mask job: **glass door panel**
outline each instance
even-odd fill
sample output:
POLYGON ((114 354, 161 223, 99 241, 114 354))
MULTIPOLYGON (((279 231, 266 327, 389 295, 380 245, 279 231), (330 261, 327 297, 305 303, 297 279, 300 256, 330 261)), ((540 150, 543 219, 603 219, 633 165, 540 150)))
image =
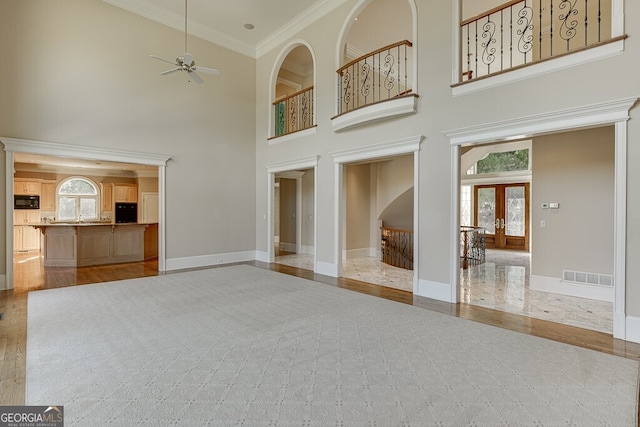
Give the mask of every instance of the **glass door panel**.
POLYGON ((496 204, 496 189, 492 187, 486 188, 477 188, 477 203, 476 205, 478 210, 477 219, 477 226, 484 227, 487 234, 495 234, 496 204))
POLYGON ((511 184, 481 185, 474 187, 474 225, 485 228, 487 248, 529 250, 529 183, 511 184))
POLYGON ((515 187, 506 187, 505 217, 505 234, 507 235, 523 237, 525 236, 525 186, 519 186, 515 187))

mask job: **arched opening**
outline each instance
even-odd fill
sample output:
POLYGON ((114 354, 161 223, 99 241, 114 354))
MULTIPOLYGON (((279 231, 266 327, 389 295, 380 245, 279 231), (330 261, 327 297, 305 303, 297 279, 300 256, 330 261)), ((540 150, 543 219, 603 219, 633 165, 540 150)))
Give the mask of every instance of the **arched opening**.
POLYGON ((314 87, 315 77, 314 60, 311 50, 307 45, 297 41, 283 51, 283 59, 276 62, 275 77, 272 82, 271 109, 270 107, 272 121, 271 132, 271 137, 276 138, 313 128, 315 124, 315 106, 314 87))
POLYGON ((337 115, 345 114, 367 106, 409 95, 413 96, 417 93, 416 64, 416 49, 414 45, 416 38, 415 5, 412 1, 402 0, 369 0, 361 3, 348 18, 338 45, 337 73, 338 89, 337 115))

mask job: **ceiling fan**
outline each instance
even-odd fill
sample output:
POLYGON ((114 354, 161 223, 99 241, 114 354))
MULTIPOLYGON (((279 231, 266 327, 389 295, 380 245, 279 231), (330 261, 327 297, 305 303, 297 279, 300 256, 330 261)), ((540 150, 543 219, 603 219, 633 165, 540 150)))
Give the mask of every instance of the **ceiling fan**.
POLYGON ((203 83, 202 78, 195 72, 197 71, 208 74, 219 75, 221 71, 215 69, 197 66, 192 55, 188 53, 187 44, 187 0, 185 0, 185 29, 184 33, 185 39, 185 53, 181 56, 177 57, 175 61, 170 61, 154 55, 148 55, 152 58, 174 65, 176 67, 160 73, 161 75, 165 75, 180 71, 184 71, 187 72, 189 78, 199 84, 203 83))

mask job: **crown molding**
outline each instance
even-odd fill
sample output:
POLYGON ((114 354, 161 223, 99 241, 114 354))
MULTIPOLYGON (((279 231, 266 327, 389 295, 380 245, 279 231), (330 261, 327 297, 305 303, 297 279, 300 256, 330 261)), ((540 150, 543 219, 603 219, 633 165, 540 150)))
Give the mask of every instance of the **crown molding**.
POLYGON ((46 155, 63 157, 110 161, 114 162, 133 163, 138 164, 164 167, 170 158, 169 156, 149 153, 143 153, 95 147, 79 146, 65 144, 0 137, 0 142, 4 144, 5 151, 18 152, 30 154, 46 155))
MULTIPOLYGON (((322 17, 348 1, 349 0, 325 0, 317 3, 282 27, 253 46, 219 31, 195 22, 189 23, 189 35, 197 37, 252 58, 256 59, 273 49, 322 17)), ((183 32, 184 32, 184 15, 173 13, 140 1, 132 0, 102 0, 105 2, 133 13, 183 32)))
MULTIPOLYGON (((153 6, 143 2, 128 0, 102 0, 115 6, 172 28, 184 33, 184 15, 170 12, 158 7, 153 6)), ((196 22, 189 22, 188 35, 197 37, 252 58, 256 58, 256 49, 252 46, 226 34, 203 25, 196 22)))
POLYGON ((324 0, 313 6, 295 18, 275 32, 258 43, 256 47, 256 58, 260 57, 295 35, 322 17, 326 15, 347 2, 349 0, 324 0))

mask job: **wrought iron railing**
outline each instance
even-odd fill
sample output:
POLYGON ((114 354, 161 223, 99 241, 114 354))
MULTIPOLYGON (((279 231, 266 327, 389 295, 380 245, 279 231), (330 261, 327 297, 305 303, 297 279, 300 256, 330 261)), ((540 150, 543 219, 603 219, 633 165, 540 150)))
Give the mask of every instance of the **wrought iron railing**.
POLYGON ((486 243, 485 234, 485 229, 482 227, 460 226, 460 243, 461 247, 460 254, 461 265, 464 269, 470 265, 477 265, 485 262, 486 243))
POLYGON ((381 227, 381 238, 382 260, 384 263, 409 270, 413 270, 413 230, 408 230, 396 229, 381 227))
POLYGON ((596 45, 611 38, 611 0, 514 0, 469 19, 461 22, 461 80, 464 81, 496 73, 596 45))
POLYGON ((360 57, 348 63, 337 70, 339 77, 338 90, 339 94, 338 109, 338 114, 342 114, 368 105, 411 93, 411 86, 409 64, 409 55, 412 43, 406 40, 384 47, 360 57))
POLYGON ((313 127, 314 123, 314 110, 313 106, 314 88, 311 86, 284 98, 273 102, 275 113, 275 136, 280 136, 292 133, 313 127))

